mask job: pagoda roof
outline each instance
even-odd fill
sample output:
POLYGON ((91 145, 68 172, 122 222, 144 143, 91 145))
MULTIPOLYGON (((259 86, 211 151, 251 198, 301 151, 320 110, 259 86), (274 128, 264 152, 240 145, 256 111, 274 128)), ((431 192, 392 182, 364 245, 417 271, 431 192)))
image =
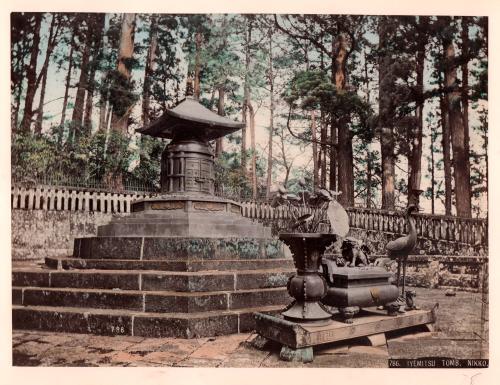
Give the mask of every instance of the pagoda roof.
POLYGON ((182 101, 174 109, 169 109, 160 117, 147 126, 136 130, 136 132, 156 137, 167 138, 173 138, 176 133, 182 134, 185 131, 189 131, 195 135, 201 136, 207 140, 212 140, 229 134, 245 127, 245 123, 235 121, 219 115, 210 110, 191 97, 188 97, 182 101))

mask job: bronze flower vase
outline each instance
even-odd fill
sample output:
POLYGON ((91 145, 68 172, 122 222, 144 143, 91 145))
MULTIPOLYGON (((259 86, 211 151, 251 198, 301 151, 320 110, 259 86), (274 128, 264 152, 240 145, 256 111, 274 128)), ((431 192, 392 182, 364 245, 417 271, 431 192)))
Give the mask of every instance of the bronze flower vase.
POLYGON ((321 262, 321 257, 328 246, 336 240, 336 235, 328 233, 281 233, 278 238, 289 247, 292 254, 297 272, 288 282, 287 288, 290 295, 295 299, 281 314, 288 320, 301 323, 312 322, 325 322, 325 320, 329 320, 332 316, 320 301, 327 294, 327 284, 324 278, 320 275, 318 270, 321 262))

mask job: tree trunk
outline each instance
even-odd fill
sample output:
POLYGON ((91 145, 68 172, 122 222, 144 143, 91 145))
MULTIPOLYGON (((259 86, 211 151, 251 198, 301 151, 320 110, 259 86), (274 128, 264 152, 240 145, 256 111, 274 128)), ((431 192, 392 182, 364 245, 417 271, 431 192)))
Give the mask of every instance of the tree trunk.
POLYGON ((246 143, 246 130, 248 121, 247 120, 247 111, 249 106, 250 100, 250 87, 249 82, 250 60, 250 44, 251 40, 252 26, 251 22, 247 18, 247 29, 245 39, 245 75, 244 94, 244 98, 242 112, 243 121, 245 125, 242 129, 241 156, 241 162, 242 172, 245 177, 246 175, 246 152, 247 148, 246 143))
POLYGON ((445 41, 445 86, 449 91, 446 99, 449 118, 450 133, 452 141, 453 161, 453 172, 455 184, 455 192, 456 212, 458 217, 471 217, 471 197, 469 156, 465 142, 466 137, 461 106, 461 95, 457 83, 455 59, 455 51, 453 41, 445 41))
MULTIPOLYGON (((41 70, 39 77, 41 80, 41 86, 38 109, 37 110, 37 118, 35 122, 35 134, 40 135, 42 130, 43 116, 43 108, 45 97, 48 69, 51 55, 55 46, 57 36, 54 36, 54 29, 56 22, 56 17, 53 13, 50 26, 44 63, 41 70)), ((40 83, 37 81, 37 85, 40 83)))
POLYGON ((85 99, 86 91, 88 86, 89 70, 89 62, 90 50, 92 43, 92 28, 88 19, 87 21, 87 30, 84 48, 82 54, 82 59, 80 71, 80 76, 77 89, 72 117, 71 130, 71 142, 73 143, 80 135, 82 131, 84 111, 85 99))
POLYGON ((91 135, 92 127, 93 99, 94 95, 96 67, 92 66, 89 76, 85 107, 85 112, 83 122, 84 131, 86 136, 88 137, 91 135))
POLYGON ((145 70, 143 92, 142 115, 142 120, 143 126, 147 126, 150 121, 150 100, 152 81, 152 77, 154 70, 156 55, 158 44, 156 21, 156 18, 152 17, 151 21, 149 41, 150 42, 147 55, 145 70))
POLYGON ((382 209, 389 210, 394 210, 395 206, 395 162, 393 134, 392 128, 383 127, 381 134, 381 146, 382 168, 382 209))
POLYGON ((338 190, 343 192, 338 198, 339 202, 345 207, 352 207, 354 203, 353 165, 352 140, 349 130, 343 118, 341 121, 338 132, 338 190))
MULTIPOLYGON (((131 68, 126 64, 133 57, 134 47, 135 21, 136 15, 128 13, 123 15, 119 50, 117 71, 121 75, 128 81, 130 81, 131 75, 131 68)), ((128 125, 128 120, 131 110, 131 106, 130 106, 120 115, 114 111, 112 117, 112 129, 124 135, 127 133, 128 125)))
MULTIPOLYGON (((470 162, 469 158, 470 154, 470 146, 469 123, 468 113, 469 105, 469 73, 468 69, 469 57, 469 17, 462 17, 462 31, 461 35, 462 39, 462 56, 464 60, 461 67, 462 73, 462 78, 461 97, 463 114, 464 140, 465 152, 469 169, 470 169, 470 162)), ((470 170, 469 172, 469 181, 470 179, 470 170)))
MULTIPOLYGON (((222 85, 218 87, 218 114, 221 116, 225 116, 224 100, 225 94, 225 90, 223 85, 222 85)), ((216 158, 220 158, 222 154, 223 150, 223 137, 216 139, 216 143, 215 154, 216 158)))
POLYGON ((422 173, 421 170, 422 146, 423 126, 423 111, 424 105, 423 90, 425 55, 425 42, 416 53, 416 85, 418 96, 416 111, 416 124, 410 138, 411 142, 411 152, 410 157, 408 160, 408 165, 410 169, 408 183, 408 204, 419 204, 419 199, 422 173))
POLYGON ((246 99, 244 96, 244 99, 242 107, 242 121, 245 125, 242 128, 241 133, 242 137, 241 142, 241 152, 240 156, 241 160, 241 170, 242 174, 246 179, 246 171, 247 167, 246 162, 246 155, 247 149, 246 142, 246 138, 247 116, 247 108, 246 99))
POLYGON ((11 126, 12 134, 14 135, 18 128, 19 114, 21 103, 22 85, 22 81, 19 81, 16 85, 17 90, 16 91, 15 99, 15 103, 13 111, 11 126))
POLYGON ((313 186, 314 190, 318 189, 319 187, 318 153, 317 138, 316 120, 315 113, 314 109, 311 113, 311 132, 313 143, 312 141, 313 163, 313 186))
POLYGON ((322 124, 321 126, 320 137, 321 146, 320 167, 321 171, 320 176, 320 184, 322 188, 326 188, 326 169, 327 161, 326 163, 327 144, 326 146, 327 140, 327 128, 326 124, 322 124))
POLYGON ((440 98, 441 122, 442 130, 442 137, 443 159, 444 178, 445 186, 445 215, 451 215, 452 203, 452 188, 451 165, 450 135, 448 114, 446 100, 445 102, 446 96, 442 95, 440 98))
POLYGON ((43 108, 45 97, 46 86, 47 80, 47 71, 45 71, 42 75, 42 80, 39 101, 39 105, 37 111, 37 117, 35 123, 35 134, 37 135, 41 135, 43 122, 43 108))
POLYGON ((33 102, 36 91, 36 81, 37 63, 40 39, 40 32, 42 17, 42 13, 36 13, 34 16, 34 24, 33 41, 31 51, 30 62, 26 72, 27 88, 25 99, 23 118, 21 122, 21 131, 29 134, 31 126, 33 114, 33 102))
POLYGON ((93 34, 92 62, 90 64, 90 71, 88 81, 87 93, 83 123, 84 129, 87 136, 91 136, 92 126, 93 102, 95 86, 95 78, 99 63, 99 56, 102 46, 104 28, 105 18, 105 14, 98 14, 93 16, 97 19, 95 19, 95 30, 93 34))
POLYGON ((61 146, 64 133, 64 125, 66 117, 66 112, 68 100, 70 84, 71 80, 71 74, 73 66, 74 39, 74 31, 71 40, 71 46, 70 51, 68 57, 68 69, 66 78, 65 89, 63 100, 63 105, 61 114, 61 118, 58 139, 58 145, 61 146))
POLYGON ((330 143, 329 156, 330 160, 329 175, 329 186, 330 190, 337 191, 337 150, 336 152, 337 146, 337 129, 334 124, 331 124, 330 129, 330 143))
MULTIPOLYGON (((101 81, 103 84, 103 88, 100 92, 99 109, 99 126, 98 131, 102 132, 107 130, 107 121, 106 117, 107 115, 109 95, 109 87, 105 78, 109 75, 107 71, 101 76, 101 81)), ((109 19, 105 16, 104 21, 103 41, 102 54, 103 58, 106 59, 108 48, 108 38, 106 34, 109 28, 109 19)))
MULTIPOLYGON (((267 169, 266 192, 266 198, 270 200, 271 192, 272 179, 273 151, 274 120, 274 77, 273 68, 272 39, 273 35, 272 33, 272 29, 270 29, 269 34, 269 69, 268 76, 270 88, 270 119, 269 126, 268 149, 267 169)), ((316 136, 313 134, 313 138, 316 136)))
POLYGON ((366 206, 369 210, 372 206, 372 190, 371 192, 372 185, 373 167, 372 162, 372 158, 370 150, 368 148, 367 152, 366 171, 367 172, 366 179, 366 206))
POLYGON ((195 69, 194 90, 194 96, 196 100, 198 100, 200 96, 200 69, 201 65, 200 61, 201 49, 202 37, 201 32, 197 32, 195 36, 196 51, 195 60, 195 69))
POLYGON ((431 174, 431 214, 435 215, 435 194, 436 196, 435 189, 435 161, 434 157, 435 147, 434 149, 435 138, 433 134, 431 132, 430 160, 430 164, 429 167, 431 174))
MULTIPOLYGON (((11 46, 12 44, 11 52, 11 87, 13 99, 11 119, 11 124, 12 136, 15 135, 19 128, 19 114, 21 107, 21 99, 23 91, 23 84, 25 77, 26 66, 25 63, 25 54, 32 40, 27 36, 25 35, 16 39, 11 37, 11 46), (18 51, 14 54, 15 50, 16 46, 18 51), (17 58, 14 63, 14 56, 17 58)), ((22 20, 24 24, 27 20, 28 16, 23 16, 22 20)), ((11 24, 13 24, 14 14, 11 14, 11 24)))
POLYGON ((112 112, 112 107, 110 104, 107 109, 106 114, 104 126, 104 131, 107 131, 111 126, 111 121, 113 110, 112 112))
POLYGON ((256 201, 258 194, 258 190, 256 170, 256 156, 255 133, 255 112, 253 107, 251 103, 249 103, 248 106, 250 122, 251 149, 252 155, 252 166, 251 164, 252 172, 251 171, 252 179, 252 198, 256 201))
POLYGON ((383 53, 379 58, 379 128, 381 151, 382 175, 382 209, 389 210, 394 210, 395 206, 395 171, 394 136, 391 118, 393 106, 391 97, 392 85, 391 66, 392 60, 389 53, 383 51, 387 49, 388 33, 388 28, 385 18, 381 17, 379 28, 379 46, 383 53))
MULTIPOLYGON (((134 47, 135 19, 136 14, 124 14, 122 21, 120 40, 118 59, 117 71, 126 81, 130 81, 131 75, 131 69, 126 63, 133 57, 134 47)), ((127 135, 128 121, 132 105, 120 112, 112 111, 111 116, 111 129, 123 136, 127 135)), ((105 183, 110 187, 118 191, 123 191, 123 176, 121 170, 117 168, 109 170, 105 177, 105 183)), ((123 155, 119 153, 120 149, 110 143, 108 150, 108 156, 118 159, 123 155)))
POLYGON ((291 165, 290 167, 286 167, 285 165, 285 175, 284 182, 283 184, 285 188, 287 187, 290 173, 291 171, 291 165))
MULTIPOLYGON (((347 122, 348 117, 340 117, 338 127, 338 147, 337 151, 338 157, 338 189, 343 192, 339 197, 339 203, 346 207, 352 207, 354 204, 354 183, 353 168, 352 137, 347 122)), ((346 67, 347 53, 346 40, 344 34, 339 34, 337 41, 336 55, 334 64, 335 72, 335 82, 337 93, 341 94, 345 92, 346 76, 346 67)))

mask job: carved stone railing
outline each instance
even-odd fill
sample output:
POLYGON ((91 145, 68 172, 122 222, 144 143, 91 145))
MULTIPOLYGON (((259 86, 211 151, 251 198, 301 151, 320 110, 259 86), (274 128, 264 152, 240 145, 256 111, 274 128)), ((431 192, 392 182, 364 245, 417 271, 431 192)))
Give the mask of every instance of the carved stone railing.
MULTIPOLYGON (((488 241, 488 225, 486 219, 474 218, 465 218, 425 214, 419 214, 415 216, 416 218, 417 235, 422 238, 461 243, 471 245, 487 245, 488 241)), ((350 227, 368 230, 380 231, 388 233, 401 234, 407 232, 406 221, 402 213, 378 210, 372 210, 361 208, 349 208, 350 227)))
MULTIPOLYGON (((488 225, 486 219, 461 218, 457 217, 423 214, 417 214, 416 219, 417 236, 427 239, 477 246, 481 245, 485 247, 488 243, 488 225)), ((404 234, 408 231, 405 219, 401 212, 358 208, 348 208, 347 211, 349 216, 351 228, 394 234, 404 234)), ((272 208, 269 203, 253 202, 242 202, 242 214, 247 217, 261 221, 266 224, 281 227, 291 218, 290 212, 286 206, 272 208)))
MULTIPOLYGON (((95 190, 87 190, 44 186, 28 187, 20 185, 14 185, 11 189, 11 208, 26 210, 53 210, 84 211, 110 213, 129 213, 131 209, 131 203, 135 200, 153 196, 153 193, 114 193, 95 190)), ((416 226, 419 237, 432 240, 443 241, 474 246, 480 245, 486 247, 488 243, 488 225, 486 219, 475 219, 423 214, 418 214, 416 218, 416 226)), ((391 234, 403 234, 407 232, 404 216, 399 212, 357 208, 347 208, 351 228, 367 231, 381 232, 391 234)), ((276 229, 283 228, 291 217, 289 209, 285 206, 274 208, 267 202, 241 202, 243 216, 257 220, 276 229)))

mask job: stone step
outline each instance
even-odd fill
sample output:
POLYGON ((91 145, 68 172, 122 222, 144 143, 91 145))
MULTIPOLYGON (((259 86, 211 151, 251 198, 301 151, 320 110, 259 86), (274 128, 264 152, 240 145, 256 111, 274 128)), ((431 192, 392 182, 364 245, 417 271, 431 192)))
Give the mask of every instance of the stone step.
POLYGON ((293 260, 288 258, 264 259, 237 259, 215 260, 141 260, 119 259, 89 259, 75 258, 53 257, 45 257, 45 264, 52 269, 88 269, 111 270, 148 270, 171 271, 190 271, 192 272, 210 270, 217 270, 221 271, 232 270, 244 270, 281 268, 286 269, 293 268, 293 260))
POLYGON ((196 338, 217 336, 252 331, 255 327, 253 312, 277 314, 284 308, 280 305, 272 306, 250 307, 232 310, 185 314, 179 313, 167 313, 159 314, 121 310, 65 307, 35 306, 22 306, 14 305, 12 313, 13 328, 19 330, 36 330, 56 332, 93 334, 114 336, 115 335, 130 335, 147 337, 196 338))
POLYGON ((295 269, 268 269, 229 271, 175 272, 144 270, 44 270, 34 268, 22 269, 17 268, 12 270, 12 286, 17 287, 81 288, 100 289, 110 289, 156 291, 162 290, 188 292, 229 291, 264 288, 281 287, 286 286, 288 280, 294 273, 295 269))
POLYGON ((88 259, 123 259, 146 260, 177 260, 181 259, 194 260, 239 259, 251 259, 284 258, 284 252, 283 245, 279 240, 262 238, 194 238, 172 237, 91 237, 87 238, 75 238, 73 257, 88 259))
POLYGON ((12 290, 12 300, 15 305, 34 306, 77 307, 86 308, 109 309, 121 309, 133 311, 161 313, 168 312, 190 313, 197 312, 235 310, 250 307, 281 305, 286 305, 292 301, 288 294, 286 288, 280 287, 233 291, 190 292, 160 291, 121 290, 97 289, 57 288, 43 287, 24 287, 14 286, 12 290))

